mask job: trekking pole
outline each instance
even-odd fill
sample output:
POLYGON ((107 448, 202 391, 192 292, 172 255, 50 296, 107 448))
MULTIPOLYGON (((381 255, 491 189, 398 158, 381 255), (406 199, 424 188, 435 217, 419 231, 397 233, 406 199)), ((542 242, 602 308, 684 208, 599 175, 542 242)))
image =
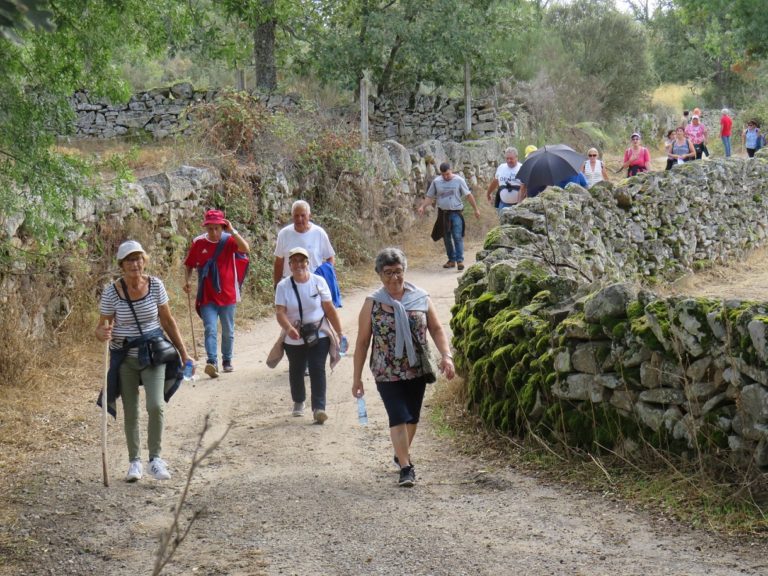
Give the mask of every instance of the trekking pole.
MULTIPOLYGON (((104 374, 104 380, 102 394, 102 412, 101 419, 102 443, 103 483, 105 487, 109 487, 109 479, 107 463, 107 435, 108 413, 107 409, 108 401, 108 376, 110 361, 110 355, 109 350, 110 342, 108 339, 105 343, 104 352, 105 365, 104 374)), ((109 326, 109 321, 105 320, 104 324, 105 328, 109 326)))
POLYGON ((188 308, 189 316, 193 347, 193 354, 196 361, 200 360, 199 359, 196 344, 196 340, 195 336, 193 318, 192 314, 192 310, 191 295, 187 291, 188 308))

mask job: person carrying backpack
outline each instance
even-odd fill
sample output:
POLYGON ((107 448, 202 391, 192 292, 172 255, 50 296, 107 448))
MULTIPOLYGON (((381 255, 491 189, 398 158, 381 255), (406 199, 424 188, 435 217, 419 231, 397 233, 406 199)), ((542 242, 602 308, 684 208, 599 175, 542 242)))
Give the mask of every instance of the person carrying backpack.
POLYGON ((234 343, 234 321, 236 304, 240 301, 240 287, 247 271, 249 245, 225 217, 223 211, 214 209, 206 212, 203 224, 206 232, 193 240, 184 263, 186 270, 185 292, 191 293, 190 278, 194 269, 198 270, 198 281, 196 307, 204 323, 205 336, 204 341, 207 359, 204 372, 212 378, 219 377, 217 348, 218 334, 217 326, 220 320, 222 329, 221 351, 223 372, 230 372, 234 370, 232 362, 234 343))

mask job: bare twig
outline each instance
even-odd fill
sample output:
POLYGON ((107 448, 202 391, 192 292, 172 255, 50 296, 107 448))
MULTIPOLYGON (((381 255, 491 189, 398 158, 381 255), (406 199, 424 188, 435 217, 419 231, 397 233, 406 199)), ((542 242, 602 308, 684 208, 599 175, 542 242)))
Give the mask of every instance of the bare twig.
POLYGON ((194 522, 199 518, 201 510, 195 511, 184 529, 180 524, 181 512, 188 494, 194 472, 207 457, 218 448, 232 427, 232 422, 228 425, 222 436, 204 449, 203 440, 210 427, 210 414, 206 414, 203 427, 199 435, 197 443, 187 475, 185 485, 179 497, 170 527, 163 532, 160 541, 160 546, 156 555, 152 576, 159 576, 164 568, 170 561, 181 544, 187 536, 194 522))

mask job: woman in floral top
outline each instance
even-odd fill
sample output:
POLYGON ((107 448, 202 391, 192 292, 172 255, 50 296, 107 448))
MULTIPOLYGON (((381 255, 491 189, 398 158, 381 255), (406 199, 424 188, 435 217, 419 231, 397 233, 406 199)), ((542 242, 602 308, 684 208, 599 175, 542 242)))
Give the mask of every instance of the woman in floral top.
POLYGON ((410 459, 409 449, 416 432, 426 386, 437 378, 431 365, 427 337, 428 332, 441 355, 438 369, 450 380, 455 374, 448 338, 440 323, 434 306, 426 292, 403 279, 408 264, 404 253, 396 248, 386 248, 377 255, 374 268, 380 276, 383 286, 367 298, 360 313, 358 333, 354 356, 353 397, 363 396, 362 372, 369 347, 373 341, 370 367, 389 418, 390 434, 395 453, 394 461, 400 468, 399 486, 410 487, 415 483, 414 466, 410 459))

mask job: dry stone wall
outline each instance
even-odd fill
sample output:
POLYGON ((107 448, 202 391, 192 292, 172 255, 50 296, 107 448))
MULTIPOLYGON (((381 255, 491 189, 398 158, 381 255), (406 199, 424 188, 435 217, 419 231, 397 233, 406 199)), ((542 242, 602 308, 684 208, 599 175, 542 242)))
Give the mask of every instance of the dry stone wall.
POLYGON ((523 433, 531 431, 578 446, 632 451, 642 440, 669 450, 728 455, 736 462, 768 468, 768 303, 683 297, 660 297, 645 288, 649 280, 675 277, 707 263, 737 259, 747 250, 765 244, 767 217, 763 202, 768 184, 768 158, 692 162, 663 174, 647 173, 615 185, 605 184, 587 191, 573 184, 565 190, 554 188, 505 211, 502 225, 490 232, 476 264, 465 273, 457 290, 457 310, 451 322, 459 369, 466 375, 470 402, 488 423, 508 432, 523 433))

